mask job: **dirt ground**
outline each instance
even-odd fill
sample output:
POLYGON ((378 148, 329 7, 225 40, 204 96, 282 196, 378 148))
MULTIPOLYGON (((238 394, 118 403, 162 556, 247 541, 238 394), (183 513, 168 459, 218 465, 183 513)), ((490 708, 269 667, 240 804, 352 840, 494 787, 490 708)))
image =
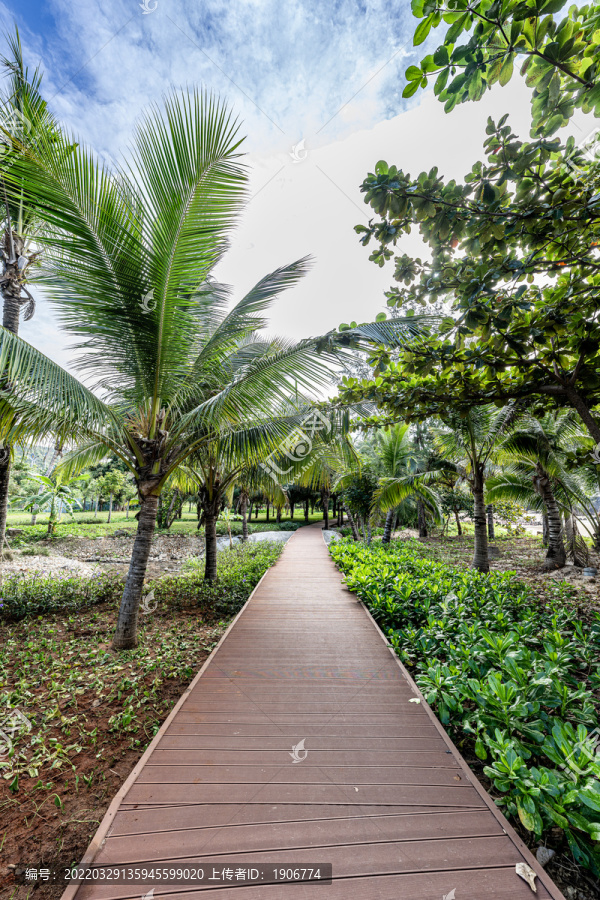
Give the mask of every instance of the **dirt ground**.
MULTIPOLYGON (((139 651, 127 651, 131 659, 118 658, 108 645, 114 627, 115 611, 102 606, 79 614, 75 622, 66 623, 61 616, 47 617, 38 635, 41 644, 50 629, 55 650, 64 657, 81 646, 82 637, 115 657, 107 677, 94 683, 94 666, 83 662, 77 676, 80 686, 70 694, 60 693, 52 723, 41 725, 53 689, 43 677, 36 687, 32 683, 27 711, 34 723, 33 735, 39 730, 51 755, 31 778, 22 772, 16 783, 0 779, 0 897, 15 900, 59 898, 65 886, 21 885, 15 884, 15 869, 26 865, 49 866, 79 862, 111 801, 156 732, 225 629, 224 623, 210 626, 198 622, 196 609, 173 611, 163 618, 155 617, 142 638, 145 659, 153 656, 160 662, 164 639, 181 646, 182 640, 188 641, 183 656, 190 667, 179 677, 177 672, 161 672, 161 677, 148 665, 142 678, 137 678, 139 651), (136 711, 134 727, 115 727, 115 716, 122 716, 127 699, 127 689, 122 690, 122 674, 134 680, 137 694, 146 698, 136 711), (53 747, 66 751, 55 753, 53 747)), ((26 621, 0 629, 0 641, 37 639, 34 625, 26 621)), ((19 672, 8 671, 8 685, 18 680, 19 672)), ((29 745, 25 751, 31 756, 36 751, 29 745)))
MULTIPOLYGON (((32 556, 23 554, 18 550, 13 551, 11 560, 4 559, 0 563, 0 574, 8 575, 20 572, 39 571, 50 574, 68 569, 75 574, 90 575, 98 571, 127 574, 134 540, 133 534, 127 534, 123 531, 115 535, 91 539, 79 536, 73 536, 50 542, 40 541, 33 546, 45 555, 32 556)), ((159 576, 177 574, 186 559, 203 554, 204 540, 202 536, 164 533, 154 535, 147 573, 148 580, 159 576)))

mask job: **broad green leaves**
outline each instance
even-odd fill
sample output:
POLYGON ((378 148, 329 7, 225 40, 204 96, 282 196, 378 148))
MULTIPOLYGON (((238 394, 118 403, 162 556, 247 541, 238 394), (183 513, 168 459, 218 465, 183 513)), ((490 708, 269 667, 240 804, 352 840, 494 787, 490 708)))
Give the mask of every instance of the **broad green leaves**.
POLYGON ((581 7, 571 6, 562 18, 554 18, 565 10, 568 0, 550 0, 546 4, 516 0, 495 1, 481 0, 468 4, 467 0, 429 0, 412 4, 413 13, 420 21, 415 30, 413 44, 418 47, 442 21, 449 26, 443 43, 434 54, 423 59, 420 66, 412 66, 406 71, 407 85, 402 95, 409 98, 421 87, 425 87, 430 76, 435 76, 435 92, 449 113, 458 103, 481 99, 494 84, 507 85, 518 66, 532 89, 532 136, 550 136, 566 123, 576 107, 600 117, 600 5, 596 2, 581 7))

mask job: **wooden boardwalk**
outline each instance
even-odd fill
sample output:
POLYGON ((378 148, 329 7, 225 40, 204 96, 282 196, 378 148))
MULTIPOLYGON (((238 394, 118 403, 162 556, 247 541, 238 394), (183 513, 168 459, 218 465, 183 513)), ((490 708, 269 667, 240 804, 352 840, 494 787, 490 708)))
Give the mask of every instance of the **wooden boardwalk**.
MULTIPOLYGON (((225 880, 216 885, 155 886, 154 897, 253 900, 446 900, 527 900, 531 897, 565 899, 529 853, 467 767, 363 607, 343 585, 317 527, 299 529, 204 666, 114 800, 84 860, 105 865, 181 867, 193 863, 222 870, 224 866, 248 867, 267 862, 289 867, 332 863, 334 879, 332 885, 245 885, 225 880), (516 873, 515 865, 524 861, 538 873, 536 895, 516 873), (302 762, 293 763, 292 748, 303 741, 306 754, 296 751, 302 762)), ((151 888, 148 884, 70 886, 63 899, 139 898, 151 888)))

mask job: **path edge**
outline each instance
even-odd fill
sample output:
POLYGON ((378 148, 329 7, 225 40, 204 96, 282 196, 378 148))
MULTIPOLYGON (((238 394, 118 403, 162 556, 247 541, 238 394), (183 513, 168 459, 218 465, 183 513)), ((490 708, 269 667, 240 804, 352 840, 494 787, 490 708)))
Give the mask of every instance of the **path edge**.
MULTIPOLYGON (((285 541, 283 545, 282 552, 274 564, 270 566, 263 574, 243 606, 229 624, 220 639, 188 686, 181 695, 162 724, 154 737, 111 801, 108 808, 84 854, 78 866, 89 865, 101 847, 106 837, 123 800, 133 785, 147 761, 186 699, 218 652, 233 627, 244 612, 264 579, 281 558, 289 541, 285 541)), ((60 900, 73 900, 80 887, 80 883, 70 883, 61 896, 60 900)))
MULTIPOLYGON (((348 592, 354 596, 360 605, 381 639, 391 653, 399 668, 438 732, 456 759, 465 775, 507 835, 521 854, 524 860, 535 872, 539 881, 545 888, 553 900, 566 900, 565 896, 540 864, 503 814, 473 772, 431 708, 413 678, 389 643, 388 639, 376 621, 363 601, 354 594, 342 580, 348 592)), ((330 558, 334 563, 336 570, 343 580, 343 576, 329 552, 328 547, 323 536, 323 540, 330 558)))

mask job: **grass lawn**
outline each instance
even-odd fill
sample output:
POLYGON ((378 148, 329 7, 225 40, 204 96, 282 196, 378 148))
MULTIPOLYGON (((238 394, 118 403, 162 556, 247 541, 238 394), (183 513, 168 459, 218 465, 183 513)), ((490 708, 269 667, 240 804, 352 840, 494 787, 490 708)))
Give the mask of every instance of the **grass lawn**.
MULTIPOLYGON (((63 514, 62 520, 57 526, 53 541, 70 536, 91 538, 108 536, 120 529, 135 533, 137 526, 134 509, 127 519, 126 512, 112 512, 111 523, 108 523, 108 512, 99 512, 96 519, 93 512, 76 512, 72 518, 63 514)), ((8 529, 21 531, 21 534, 9 534, 8 539, 11 548, 17 548, 28 542, 46 540, 48 516, 38 515, 36 526, 31 526, 31 517, 29 513, 10 513, 7 521, 8 529)), ((168 531, 172 534, 197 534, 197 517, 194 509, 191 513, 186 509, 181 520, 176 520, 168 531)), ((266 512, 262 509, 256 518, 253 514, 249 527, 250 533, 254 530, 278 530, 275 515, 271 513, 269 522, 266 521, 266 512)), ((281 525, 291 524, 297 526, 306 524, 301 510, 296 510, 293 521, 289 516, 282 516, 281 525)), ((241 533, 241 519, 233 519, 232 524, 232 533, 241 533)), ((317 511, 309 516, 309 523, 322 521, 322 511, 317 511)), ((217 524, 218 533, 223 535, 228 532, 224 520, 217 524)))

